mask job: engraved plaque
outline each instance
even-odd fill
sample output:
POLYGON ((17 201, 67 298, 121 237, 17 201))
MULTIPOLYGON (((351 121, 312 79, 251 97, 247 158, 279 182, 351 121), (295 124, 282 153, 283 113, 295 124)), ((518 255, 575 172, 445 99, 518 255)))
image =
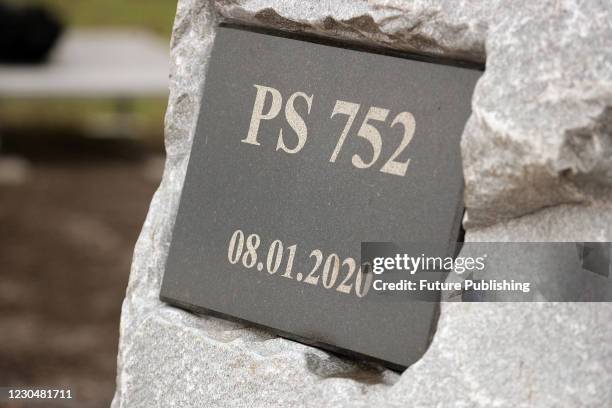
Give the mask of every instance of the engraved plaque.
POLYGON ((373 273, 361 263, 360 244, 366 241, 435 243, 437 254, 452 256, 461 225, 463 183, 459 141, 470 111, 471 94, 481 72, 476 70, 354 50, 220 26, 209 58, 202 103, 162 286, 161 299, 172 304, 264 326, 284 336, 340 352, 375 359, 397 369, 414 363, 425 351, 436 328, 439 303, 385 295, 371 290, 373 273))

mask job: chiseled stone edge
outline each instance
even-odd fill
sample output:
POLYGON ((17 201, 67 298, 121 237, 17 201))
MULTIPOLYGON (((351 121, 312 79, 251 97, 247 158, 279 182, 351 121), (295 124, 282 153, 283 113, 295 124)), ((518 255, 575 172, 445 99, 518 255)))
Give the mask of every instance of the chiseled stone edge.
POLYGON ((474 0, 452 1, 445 0, 408 2, 399 0, 340 0, 300 1, 295 2, 279 0, 220 0, 214 4, 220 16, 230 21, 244 23, 250 26, 258 26, 290 32, 313 34, 338 40, 357 42, 365 45, 480 63, 485 63, 485 35, 487 28, 487 20, 493 18, 497 7, 495 2, 482 3, 474 0), (459 14, 461 8, 466 15, 459 14))
POLYGON ((119 348, 117 366, 116 392, 111 407, 120 407, 124 399, 122 395, 128 388, 130 374, 124 368, 139 328, 144 323, 161 308, 169 308, 158 299, 166 260, 186 171, 201 98, 207 61, 214 38, 214 13, 211 0, 178 0, 171 43, 170 80, 170 91, 165 120, 166 163, 161 183, 151 202, 149 210, 135 247, 130 276, 121 314, 119 348))

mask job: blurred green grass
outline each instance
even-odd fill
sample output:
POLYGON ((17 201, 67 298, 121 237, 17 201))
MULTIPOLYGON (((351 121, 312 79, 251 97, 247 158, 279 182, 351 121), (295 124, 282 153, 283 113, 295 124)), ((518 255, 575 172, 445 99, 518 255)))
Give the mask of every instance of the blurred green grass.
MULTIPOLYGON (((67 28, 94 27, 140 28, 154 33, 163 41, 169 43, 176 9, 177 0, 34 0, 29 2, 47 5, 61 17, 67 28)), ((83 128, 92 123, 105 122, 112 125, 116 111, 116 101, 78 100, 2 100, 0 106, 0 120, 4 126, 15 127, 34 123, 42 127, 60 127, 83 128)), ((134 127, 135 136, 149 142, 161 142, 163 137, 163 118, 167 101, 161 100, 142 99, 133 101, 131 109, 134 114, 134 127)))
POLYGON ((79 26, 97 26, 140 27, 149 29, 169 40, 176 7, 177 0, 39 0, 38 2, 48 5, 58 11, 70 25, 79 26))

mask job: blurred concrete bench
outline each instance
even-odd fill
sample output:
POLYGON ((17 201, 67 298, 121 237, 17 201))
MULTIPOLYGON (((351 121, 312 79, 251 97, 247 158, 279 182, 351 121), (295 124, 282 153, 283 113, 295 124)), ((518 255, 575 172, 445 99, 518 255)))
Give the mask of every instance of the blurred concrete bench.
MULTIPOLYGON (((102 99, 115 101, 115 111, 112 127, 90 129, 87 135, 98 137, 133 137, 133 115, 131 102, 136 99, 147 98, 167 98, 169 82, 169 46, 153 35, 143 31, 135 30, 97 29, 95 30, 72 30, 64 33, 47 63, 38 65, 16 65, 0 64, 0 102, 13 100, 102 99)), ((1 129, 2 123, 0 123, 0 173, 0 184, 14 183, 11 174, 22 175, 27 166, 21 158, 7 158, 2 156, 1 129)))
POLYGON ((120 100, 153 97, 166 97, 168 92, 168 46, 154 36, 146 32, 134 30, 103 29, 105 30, 74 30, 64 33, 47 64, 35 65, 0 65, 0 99, 57 98, 79 98, 116 99, 120 100))

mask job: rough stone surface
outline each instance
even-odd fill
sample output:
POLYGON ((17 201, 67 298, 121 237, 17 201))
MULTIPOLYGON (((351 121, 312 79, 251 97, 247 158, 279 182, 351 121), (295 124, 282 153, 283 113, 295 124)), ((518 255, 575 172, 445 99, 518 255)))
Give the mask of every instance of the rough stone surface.
POLYGON ((166 120, 167 161, 162 184, 156 193, 135 250, 129 285, 123 307, 116 393, 112 407, 305 406, 610 406, 612 402, 612 304, 444 304, 438 331, 426 355, 401 375, 375 366, 354 363, 304 345, 275 337, 267 333, 210 317, 198 316, 164 305, 157 299, 188 158, 209 50, 214 37, 213 22, 223 17, 285 30, 303 31, 388 47, 481 62, 486 58, 487 68, 475 91, 472 116, 463 135, 464 168, 467 181, 466 198, 469 214, 467 240, 534 241, 612 240, 612 197, 603 193, 611 181, 610 100, 612 82, 611 3, 607 1, 576 2, 564 1, 523 2, 431 1, 308 2, 179 0, 172 45, 170 98, 166 120))
POLYGON ((467 225, 489 224, 549 206, 571 202, 590 203, 594 196, 593 192, 612 187, 612 3, 608 1, 576 2, 541 2, 525 3, 516 14, 490 26, 486 39, 487 59, 486 72, 477 86, 473 98, 473 112, 464 132, 462 146, 466 184, 465 199, 469 217, 467 225))
POLYGON ((365 1, 343 0, 302 1, 262 0, 230 1, 215 1, 216 11, 226 20, 291 32, 305 33, 380 47, 388 48, 481 63, 485 62, 485 37, 488 21, 492 20, 499 8, 498 1, 484 3, 476 0, 431 0, 423 1, 381 0, 365 1))

